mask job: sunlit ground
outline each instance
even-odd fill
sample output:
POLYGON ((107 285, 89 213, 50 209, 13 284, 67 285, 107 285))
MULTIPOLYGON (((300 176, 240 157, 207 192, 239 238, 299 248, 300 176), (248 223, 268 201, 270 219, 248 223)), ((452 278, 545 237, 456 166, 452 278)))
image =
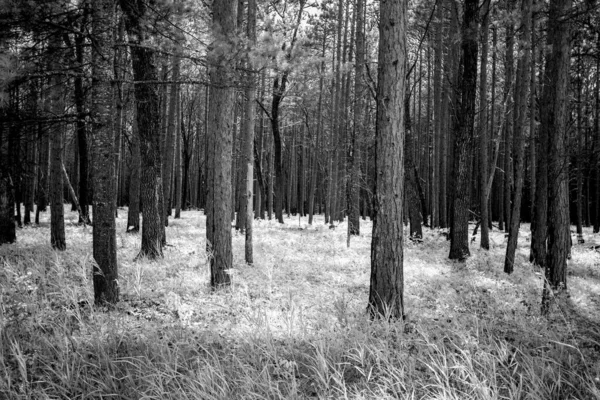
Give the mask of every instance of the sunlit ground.
POLYGON ((549 319, 539 316, 543 273, 529 263, 529 225, 523 225, 513 275, 502 273, 506 240, 503 232, 491 231, 491 251, 479 250, 477 237, 466 264, 448 261, 449 242, 436 231, 426 230, 423 243, 405 242, 405 298, 407 319, 404 323, 368 322, 365 312, 369 286, 371 222, 361 220, 361 235, 352 239, 350 248, 346 247, 346 224, 330 230, 319 216, 311 227, 305 218, 287 217, 285 225, 263 220, 254 222, 254 265, 244 264, 244 235, 233 232, 234 264, 231 289, 210 291, 205 236, 205 219, 201 211, 184 211, 180 220, 170 218, 164 259, 133 261, 139 251, 140 235, 125 234, 126 210, 119 210, 117 245, 120 268, 121 302, 115 310, 92 308, 92 228, 76 225, 77 213, 66 212, 67 252, 57 253, 50 249, 48 214, 41 225, 18 230, 18 244, 0 247, 0 398, 218 398, 370 398, 593 399, 600 395, 600 253, 589 247, 600 239, 586 228, 586 244, 574 246, 569 266, 569 297, 555 301, 549 319))

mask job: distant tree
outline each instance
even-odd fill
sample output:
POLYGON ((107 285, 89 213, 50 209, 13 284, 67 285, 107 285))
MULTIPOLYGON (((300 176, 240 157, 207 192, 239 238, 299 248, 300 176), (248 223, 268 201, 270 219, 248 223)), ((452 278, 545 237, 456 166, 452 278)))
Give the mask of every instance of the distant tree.
POLYGON ((371 252, 371 272, 368 310, 372 318, 387 316, 391 318, 402 318, 404 314, 403 291, 403 200, 404 156, 403 152, 404 136, 403 116, 405 95, 405 73, 407 58, 405 31, 406 25, 407 2, 403 0, 381 0, 380 5, 378 73, 377 88, 377 123, 375 143, 376 165, 376 177, 374 199, 374 213, 371 252))
MULTIPOLYGON (((52 248, 59 250, 66 250, 65 228, 64 223, 63 166, 62 155, 64 146, 65 122, 58 122, 54 125, 55 129, 50 134, 50 177, 51 181, 50 188, 51 214, 51 242, 52 248)), ((65 109, 64 92, 59 75, 55 75, 51 78, 52 86, 50 97, 52 114, 60 116, 63 115, 65 109)), ((51 64, 51 68, 55 71, 60 70, 61 66, 59 60, 63 57, 62 44, 57 33, 50 38, 49 49, 49 55, 52 59, 51 64)))
POLYGON ((0 167, 0 244, 11 243, 16 242, 16 229, 14 215, 14 198, 10 176, 0 167))
POLYGON ((211 286, 215 288, 230 284, 230 276, 227 271, 232 268, 233 257, 232 252, 231 218, 232 196, 232 187, 231 183, 232 169, 233 122, 232 113, 234 105, 234 92, 231 85, 234 77, 233 61, 229 58, 233 53, 234 40, 236 29, 237 1, 215 0, 212 7, 213 15, 213 38, 212 49, 208 56, 210 64, 209 75, 211 85, 208 116, 207 159, 208 163, 206 219, 207 251, 210 260, 211 274, 211 286))
MULTIPOLYGON (((243 159, 242 168, 242 176, 245 182, 244 189, 244 194, 240 210, 243 214, 245 222, 245 261, 249 264, 253 264, 253 220, 254 216, 253 209, 254 159, 254 138, 256 111, 256 72, 253 71, 254 67, 249 56, 246 61, 248 69, 244 103, 245 110, 244 115, 245 121, 243 125, 244 128, 242 144, 243 143, 242 155, 243 159)), ((250 48, 256 45, 256 13, 257 11, 256 0, 248 0, 247 36, 250 48)))

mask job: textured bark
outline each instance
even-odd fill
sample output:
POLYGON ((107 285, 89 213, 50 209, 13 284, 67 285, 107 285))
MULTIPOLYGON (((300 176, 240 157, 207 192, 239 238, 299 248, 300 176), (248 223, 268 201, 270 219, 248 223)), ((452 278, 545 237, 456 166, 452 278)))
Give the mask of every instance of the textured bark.
POLYGON ((469 208, 470 195, 469 191, 470 181, 470 155, 473 142, 475 110, 475 103, 477 84, 477 55, 478 51, 477 0, 466 0, 462 30, 460 65, 461 77, 461 84, 459 88, 459 104, 455 107, 454 120, 454 174, 455 178, 454 193, 452 200, 451 241, 449 259, 463 260, 470 255, 468 232, 469 208))
MULTIPOLYGON (((89 154, 87 132, 87 128, 84 115, 85 111, 85 94, 82 77, 78 75, 74 81, 74 98, 76 109, 78 116, 76 124, 76 128, 79 163, 79 178, 78 195, 81 211, 79 223, 90 224, 89 209, 89 198, 88 194, 89 188, 89 154)), ((83 74, 85 35, 77 34, 74 41, 75 45, 76 71, 83 74)))
POLYGON ((134 117, 132 122, 131 145, 131 174, 129 188, 129 201, 127 231, 134 233, 139 231, 140 223, 140 178, 141 170, 140 141, 137 123, 137 114, 134 106, 134 117))
POLYGON ((355 12, 356 16, 356 50, 355 73, 354 91, 355 95, 353 110, 353 127, 351 134, 348 162, 348 171, 349 169, 347 189, 348 231, 349 235, 360 235, 359 191, 360 167, 361 154, 360 156, 360 144, 364 135, 364 108, 365 86, 364 82, 365 60, 364 9, 365 5, 364 0, 358 0, 356 4, 356 8, 355 12))
POLYGON ((14 243, 16 240, 16 226, 14 216, 14 196, 11 181, 9 176, 3 174, 0 177, 0 245, 8 243, 14 243))
MULTIPOLYGON (((513 176, 512 153, 513 121, 514 121, 512 113, 513 107, 513 97, 509 93, 513 90, 514 68, 514 22, 511 17, 506 20, 507 25, 506 30, 506 46, 504 95, 507 103, 505 118, 504 147, 504 162, 503 166, 504 172, 504 190, 502 194, 504 197, 504 220, 506 225, 505 231, 509 230, 511 218, 511 195, 513 191, 513 176)), ((513 12, 514 6, 516 0, 506 0, 508 14, 513 12)))
MULTIPOLYGON (((248 72, 245 96, 245 111, 244 116, 246 120, 245 127, 245 132, 243 132, 243 149, 242 153, 243 161, 243 172, 242 174, 245 178, 245 191, 243 201, 245 204, 244 210, 245 226, 245 261, 249 264, 253 264, 253 220, 254 216, 253 211, 253 182, 254 172, 253 168, 254 162, 254 136, 256 112, 256 74, 253 70, 252 62, 248 58, 247 62, 248 72)), ((256 10, 257 12, 256 0, 248 0, 247 36, 250 46, 254 46, 256 41, 256 10)))
POLYGON ((38 179, 38 195, 35 220, 35 223, 39 225, 40 222, 39 217, 41 211, 46 211, 49 199, 50 153, 50 134, 48 129, 42 129, 40 124, 38 133, 38 137, 40 144, 38 179))
POLYGON ((93 254, 95 262, 93 278, 95 304, 116 304, 119 300, 118 271, 116 244, 115 214, 116 210, 116 193, 115 176, 116 172, 115 135, 112 124, 112 106, 113 96, 111 88, 111 58, 107 55, 112 51, 113 45, 111 32, 114 4, 113 0, 97 0, 92 3, 92 28, 94 35, 95 45, 92 50, 92 95, 91 114, 93 138, 93 156, 92 175, 94 191, 93 206, 94 217, 93 240, 93 254))
POLYGON ((443 51, 443 41, 442 37, 443 25, 442 17, 444 11, 440 3, 436 10, 436 22, 434 60, 433 85, 434 96, 433 101, 434 126, 432 134, 431 147, 430 178, 431 192, 430 199, 431 225, 434 229, 440 226, 439 214, 440 192, 440 186, 439 177, 441 157, 439 155, 439 139, 442 133, 443 120, 442 113, 442 73, 443 51))
POLYGON ((514 135, 514 142, 513 146, 514 154, 514 184, 512 208, 510 215, 511 219, 509 229, 509 234, 504 267, 504 273, 512 273, 514 269, 514 262, 517 246, 520 223, 520 218, 521 204, 525 172, 525 134, 524 130, 526 126, 530 78, 531 51, 530 47, 531 37, 531 22, 532 0, 523 0, 521 11, 522 19, 523 19, 521 33, 519 40, 519 50, 520 58, 518 62, 518 66, 516 84, 516 94, 514 106, 515 123, 513 135, 514 135))
POLYGON ((221 50, 209 53, 210 66, 209 75, 211 85, 208 116, 207 181, 206 225, 207 243, 207 253, 209 257, 211 274, 211 287, 216 288, 230 284, 230 276, 228 272, 233 266, 231 226, 232 192, 231 178, 232 174, 232 148, 233 144, 232 129, 232 109, 234 105, 234 93, 230 85, 234 73, 232 61, 226 58, 234 52, 232 46, 236 29, 236 20, 237 2, 229 1, 214 1, 213 6, 213 23, 214 47, 221 50), (231 47, 230 51, 221 51, 224 47, 231 47))
POLYGON ((172 83, 170 88, 169 99, 168 118, 166 134, 164 144, 164 148, 162 164, 163 166, 162 171, 164 216, 165 226, 168 226, 168 217, 171 213, 172 201, 171 195, 174 161, 178 127, 179 103, 179 86, 178 82, 180 74, 180 57, 177 51, 172 60, 172 83))
MULTIPOLYGON (((50 146, 51 150, 50 165, 50 181, 51 227, 51 242, 52 248, 59 250, 65 250, 66 246, 64 220, 63 176, 62 169, 62 154, 64 143, 65 126, 64 122, 58 122, 53 127, 52 132, 50 132, 50 146)), ((65 110, 63 89, 57 76, 52 78, 52 89, 50 94, 51 108, 53 115, 63 115, 65 110)), ((51 54, 55 57, 53 63, 57 63, 58 59, 61 55, 60 49, 61 43, 53 38, 49 46, 51 54)), ((61 68, 56 64, 51 67, 57 68, 61 68)))
MULTIPOLYGON (((404 118, 405 138, 404 153, 405 157, 404 160, 405 177, 404 181, 406 194, 406 200, 408 204, 408 208, 410 227, 409 237, 412 239, 420 239, 423 237, 422 226, 422 217, 420 211, 421 207, 418 193, 417 184, 416 168, 413 157, 415 142, 413 138, 412 123, 410 113, 410 96, 407 92, 405 103, 404 118)), ((407 86, 411 85, 407 80, 407 86)))
POLYGON ((546 63, 544 93, 542 107, 542 123, 540 129, 547 131, 549 161, 548 166, 548 252, 546 257, 545 274, 546 282, 543 293, 542 302, 542 312, 547 313, 550 299, 550 292, 565 290, 567 286, 567 259, 570 245, 569 224, 568 185, 567 114, 570 56, 569 19, 565 17, 572 4, 572 0, 551 0, 549 11, 546 63))
POLYGON ((490 0, 484 0, 482 11, 481 32, 482 49, 481 54, 480 81, 479 91, 480 105, 479 123, 480 139, 480 164, 479 168, 480 178, 480 204, 481 226, 480 247, 488 251, 489 247, 488 205, 489 199, 487 189, 489 158, 489 132, 487 122, 488 111, 487 90, 487 70, 489 31, 488 24, 489 18, 490 0))
MULTIPOLYGON (((312 225, 314 217, 318 172, 318 165, 320 149, 320 143, 323 127, 323 118, 322 114, 323 106, 325 61, 320 62, 319 77, 319 94, 317 110, 317 122, 315 144, 313 151, 313 155, 311 167, 311 173, 309 195, 308 199, 309 203, 309 217, 308 224, 312 225)), ((323 31, 322 44, 322 51, 321 56, 323 60, 325 56, 327 35, 323 31)), ((359 0, 360 2, 364 0, 359 0)))
POLYGON ((178 128, 176 132, 175 166, 174 173, 174 187, 173 192, 175 212, 174 218, 177 219, 181 218, 182 200, 182 183, 183 179, 182 174, 182 152, 183 132, 184 128, 183 123, 183 116, 181 111, 179 114, 179 119, 178 128))
POLYGON ((380 5, 378 82, 377 95, 377 113, 375 151, 376 178, 374 196, 374 217, 371 250, 371 270, 368 309, 372 318, 386 317, 396 319, 404 317, 403 287, 403 193, 404 157, 403 151, 404 133, 403 121, 405 85, 406 43, 405 37, 407 2, 403 0, 381 0, 380 5))
POLYGON ((121 0, 121 7, 127 16, 126 23, 131 48, 134 79, 142 82, 135 85, 135 98, 137 110, 137 123, 140 141, 141 167, 141 194, 143 219, 142 224, 142 240, 140 252, 138 257, 147 257, 151 259, 162 257, 162 249, 164 238, 164 225, 161 221, 160 202, 162 191, 160 139, 159 102, 158 91, 156 85, 152 83, 158 80, 155 51, 152 46, 146 46, 147 40, 144 21, 148 14, 147 3, 143 0, 137 0, 133 1, 121 0))

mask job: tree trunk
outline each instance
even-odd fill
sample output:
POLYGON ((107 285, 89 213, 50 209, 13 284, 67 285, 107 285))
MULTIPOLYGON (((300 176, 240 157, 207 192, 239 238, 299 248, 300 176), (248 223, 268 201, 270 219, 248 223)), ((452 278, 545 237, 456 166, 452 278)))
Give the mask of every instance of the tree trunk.
MULTIPOLYGON (((78 198, 82 212, 81 211, 79 223, 86 224, 90 224, 89 209, 90 200, 88 195, 89 189, 89 153, 87 133, 87 128, 84 114, 85 112, 85 93, 83 83, 83 76, 77 75, 74 81, 74 98, 77 114, 78 115, 76 125, 77 141, 79 160, 79 194, 78 198)), ((84 54, 85 38, 83 34, 79 34, 75 36, 76 70, 82 75, 84 71, 84 54)))
POLYGON ((134 115, 132 123, 131 144, 131 151, 132 155, 131 162, 131 173, 129 189, 129 201, 127 231, 134 233, 139 231, 140 219, 140 176, 141 172, 140 145, 139 131, 137 125, 137 114, 135 106, 133 112, 134 115))
POLYGON ((567 112, 570 58, 570 20, 565 17, 571 8, 572 0, 551 0, 549 11, 546 64, 544 92, 543 100, 541 109, 542 113, 541 129, 546 131, 549 151, 548 174, 548 252, 546 257, 545 274, 546 282, 544 286, 542 301, 542 312, 547 314, 551 297, 549 292, 567 290, 567 258, 570 245, 569 224, 568 169, 567 135, 568 131, 567 125, 568 119, 567 112))
POLYGON ((233 145, 232 128, 232 111, 234 104, 234 93, 229 84, 232 80, 234 71, 231 65, 233 61, 226 59, 233 51, 223 51, 224 48, 233 48, 233 41, 236 31, 236 22, 237 2, 229 1, 215 1, 213 5, 213 23, 215 31, 215 50, 209 53, 210 66, 209 75, 211 86, 208 117, 207 180, 206 226, 207 238, 207 254, 209 258, 211 273, 211 287, 216 288, 230 284, 230 276, 228 272, 233 266, 231 225, 232 191, 231 179, 232 175, 232 149, 233 145))
POLYGON ((377 90, 377 119, 375 145, 376 150, 376 178, 373 204, 375 209, 371 249, 371 271, 368 310, 372 318, 388 318, 395 319, 404 318, 403 285, 403 194, 404 156, 403 151, 404 133, 403 118, 405 90, 405 63, 407 54, 405 37, 407 2, 403 0, 381 0, 380 4, 378 81, 377 90))
POLYGON ((181 60, 178 49, 172 59, 172 83, 170 89, 169 108, 166 135, 164 143, 164 150, 162 162, 163 167, 162 172, 164 214, 165 226, 168 226, 168 217, 171 213, 172 202, 171 193, 176 141, 178 137, 178 133, 179 128, 177 123, 179 118, 179 85, 177 82, 179 81, 181 60))
MULTIPOLYGON (((247 84, 245 94, 245 111, 244 116, 246 120, 245 127, 245 132, 243 132, 243 150, 242 154, 243 160, 243 171, 242 176, 245 177, 245 191, 243 201, 245 205, 244 209, 245 213, 245 261, 249 264, 253 263, 253 198, 253 182, 254 172, 253 168, 254 156, 254 136, 256 112, 256 74, 251 60, 247 59, 248 74, 247 75, 247 84)), ((248 0, 247 36, 251 47, 255 45, 256 41, 256 10, 257 12, 256 0, 248 0)))
MULTIPOLYGON (((50 134, 51 157, 50 160, 50 176, 51 228, 51 242, 52 248, 59 250, 65 250, 66 246, 64 220, 64 208, 62 162, 62 153, 64 144, 65 126, 64 122, 56 122, 50 134)), ((63 115, 65 107, 64 102, 64 93, 58 76, 51 78, 52 84, 52 88, 50 96, 52 115, 63 115)), ((56 58, 60 57, 60 51, 61 43, 54 38, 49 45, 50 51, 56 58)), ((58 69, 57 59, 55 59, 53 67, 58 69)))
POLYGON ((354 118, 350 141, 348 160, 349 165, 347 202, 348 222, 348 235, 360 235, 359 191, 360 167, 360 144, 364 135, 364 97, 366 96, 364 80, 365 60, 364 9, 365 5, 364 0, 358 0, 356 4, 356 57, 355 68, 354 97, 353 116, 354 118))
POLYGON ((114 8, 111 0, 99 0, 92 3, 92 25, 95 41, 95 45, 92 50, 92 102, 91 109, 93 140, 93 169, 92 173, 94 192, 93 207, 94 217, 93 240, 93 255, 96 262, 93 277, 95 304, 102 304, 107 303, 116 304, 119 300, 118 270, 115 221, 116 205, 116 193, 115 177, 116 173, 115 134, 112 125, 112 97, 111 83, 112 79, 110 57, 106 56, 113 48, 111 27, 114 8))
POLYGON ((479 88, 480 94, 480 113, 479 117, 480 145, 480 165, 479 169, 480 177, 480 204, 481 226, 480 247, 489 251, 488 201, 489 197, 486 188, 487 188, 489 157, 488 151, 489 147, 489 132, 487 124, 488 107, 487 94, 487 69, 489 32, 488 25, 490 5, 490 0, 483 0, 481 28, 482 32, 481 37, 482 44, 480 76, 480 84, 479 88))
POLYGON ((137 123, 140 141, 141 169, 141 195, 143 219, 142 224, 142 240, 140 252, 138 257, 147 257, 152 260, 163 256, 162 250, 164 238, 164 226, 161 222, 161 211, 159 202, 162 192, 160 139, 159 102, 157 86, 153 83, 158 80, 155 52, 151 46, 146 46, 147 39, 144 25, 142 23, 144 17, 148 11, 145 0, 137 0, 133 1, 121 0, 121 7, 127 16, 126 25, 131 46, 133 73, 135 81, 142 81, 135 85, 135 96, 137 111, 137 123))
POLYGON ((14 243, 16 240, 16 229, 14 215, 14 198, 11 180, 9 176, 3 174, 0 177, 0 245, 8 243, 14 243))
POLYGON ((478 51, 477 0, 466 0, 462 30, 461 55, 460 59, 461 83, 459 90, 459 105, 455 106, 454 123, 454 158, 455 162, 454 173, 455 179, 452 209, 450 259, 463 260, 470 255, 468 231, 469 211, 470 161, 469 156, 472 148, 475 112, 475 101, 477 85, 477 55, 478 51))

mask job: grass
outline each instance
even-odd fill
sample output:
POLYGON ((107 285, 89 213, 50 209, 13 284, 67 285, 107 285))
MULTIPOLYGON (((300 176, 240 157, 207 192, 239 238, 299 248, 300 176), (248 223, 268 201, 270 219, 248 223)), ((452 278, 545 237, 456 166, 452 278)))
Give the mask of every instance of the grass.
POLYGON ((67 213, 67 252, 53 252, 49 245, 49 223, 18 230, 18 244, 0 247, 0 399, 476 399, 599 399, 600 391, 600 253, 576 244, 569 267, 569 297, 555 300, 550 317, 540 317, 542 273, 528 262, 528 226, 524 226, 516 260, 515 273, 507 277, 502 271, 505 242, 502 232, 491 232, 492 249, 486 253, 472 243, 472 256, 465 264, 447 261, 448 242, 435 231, 427 230, 422 244, 405 243, 405 297, 407 322, 369 321, 365 313, 369 281, 370 222, 363 221, 360 234, 347 249, 344 224, 331 231, 319 217, 312 228, 292 217, 282 226, 273 221, 254 221, 255 264, 251 267, 243 262, 244 235, 234 233, 234 265, 231 288, 214 292, 210 291, 202 212, 182 212, 182 219, 170 220, 164 259, 159 261, 133 261, 139 249, 140 235, 125 234, 126 210, 120 210, 117 224, 122 302, 113 310, 94 308, 91 278, 91 229, 75 225, 77 214, 67 213))

